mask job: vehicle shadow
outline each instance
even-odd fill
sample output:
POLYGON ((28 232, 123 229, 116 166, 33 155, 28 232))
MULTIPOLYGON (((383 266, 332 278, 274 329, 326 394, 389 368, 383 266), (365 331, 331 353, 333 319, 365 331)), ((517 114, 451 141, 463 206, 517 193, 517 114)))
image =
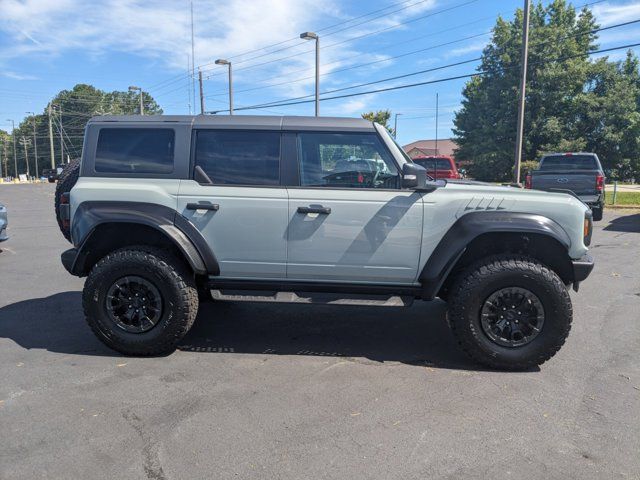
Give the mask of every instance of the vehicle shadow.
POLYGON ((620 216, 615 218, 610 221, 608 225, 603 228, 603 230, 610 231, 624 232, 633 233, 640 233, 640 214, 631 214, 633 215, 620 216))
MULTIPOLYGON (((410 365, 452 369, 478 370, 482 369, 468 359, 458 348, 446 324, 444 302, 416 302, 411 308, 278 304, 234 302, 202 303, 195 325, 178 347, 182 351, 200 353, 287 355, 363 358, 373 362, 398 362, 410 365)), ((56 294, 48 297, 22 301, 0 308, 0 338, 9 338, 25 349, 45 349, 52 352, 77 355, 122 356, 103 345, 93 334, 85 323, 81 305, 81 293, 76 291, 56 294)))

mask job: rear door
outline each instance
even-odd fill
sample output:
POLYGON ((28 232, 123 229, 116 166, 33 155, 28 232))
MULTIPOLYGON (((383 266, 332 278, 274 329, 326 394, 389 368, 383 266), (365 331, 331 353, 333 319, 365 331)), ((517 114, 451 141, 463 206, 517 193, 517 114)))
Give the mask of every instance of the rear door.
POLYGON ((375 133, 341 133, 299 132, 297 136, 299 171, 299 185, 289 187, 289 214, 287 278, 297 280, 389 284, 411 284, 416 280, 422 234, 423 210, 422 196, 418 193, 400 189, 400 171, 392 156, 375 133))
POLYGON ((213 129, 194 130, 191 179, 181 181, 178 202, 178 211, 187 218, 200 230, 212 249, 220 266, 220 276, 227 278, 246 278, 261 279, 284 278, 286 273, 286 235, 288 220, 288 199, 287 192, 280 182, 280 155, 281 133, 277 131, 252 131, 213 129), (211 183, 194 179, 194 171, 198 166, 209 178, 211 183))

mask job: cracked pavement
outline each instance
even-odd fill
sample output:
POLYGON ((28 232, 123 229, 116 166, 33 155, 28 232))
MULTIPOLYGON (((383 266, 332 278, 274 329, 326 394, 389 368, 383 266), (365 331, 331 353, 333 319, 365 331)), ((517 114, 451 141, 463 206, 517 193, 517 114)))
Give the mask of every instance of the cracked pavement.
POLYGON ((80 293, 84 281, 66 274, 58 257, 68 246, 58 231, 53 214, 53 185, 0 185, 0 201, 9 207, 10 237, 0 248, 0 479, 65 478, 120 479, 239 478, 319 479, 368 478, 401 479, 515 478, 640 479, 640 211, 605 211, 605 220, 596 223, 591 252, 597 262, 593 273, 572 296, 575 314, 572 332, 561 352, 539 369, 521 373, 489 372, 474 365, 457 349, 445 323, 445 304, 417 302, 409 309, 233 303, 203 304, 195 326, 175 354, 158 358, 128 358, 108 350, 93 336, 83 319, 80 293))

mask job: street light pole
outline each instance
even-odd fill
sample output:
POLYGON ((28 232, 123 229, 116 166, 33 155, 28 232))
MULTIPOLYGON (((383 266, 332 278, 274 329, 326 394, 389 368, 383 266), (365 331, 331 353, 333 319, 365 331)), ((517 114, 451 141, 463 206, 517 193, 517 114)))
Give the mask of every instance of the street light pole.
POLYGON ((312 32, 304 32, 300 35, 300 39, 309 40, 315 39, 315 117, 319 116, 319 71, 320 65, 319 48, 319 37, 316 33, 312 32))
POLYGON ((397 138, 397 124, 398 116, 403 114, 401 113, 396 113, 394 117, 394 138, 397 138))
POLYGON ((14 175, 16 179, 18 176, 17 162, 16 147, 15 129, 15 125, 14 120, 10 119, 6 120, 12 123, 13 150, 14 162, 14 175))
POLYGON ((516 184, 520 184, 520 170, 522 153, 524 121, 525 99, 527 71, 528 51, 529 25, 530 0, 524 0, 523 26, 522 45, 521 73, 520 84, 520 95, 518 108, 517 129, 514 172, 514 179, 516 184))
POLYGON ((204 99, 203 84, 203 80, 202 71, 199 67, 198 70, 199 92, 200 101, 200 105, 201 115, 204 115, 205 107, 204 99))
POLYGON ((38 166, 37 140, 36 131, 36 120, 35 113, 33 112, 27 112, 25 113, 30 114, 32 115, 33 125, 33 133, 35 165, 35 175, 37 179, 39 177, 38 166))
POLYGON ((232 66, 231 62, 225 59, 218 59, 214 61, 216 65, 228 65, 228 81, 229 103, 229 114, 233 116, 233 87, 232 70, 232 66))

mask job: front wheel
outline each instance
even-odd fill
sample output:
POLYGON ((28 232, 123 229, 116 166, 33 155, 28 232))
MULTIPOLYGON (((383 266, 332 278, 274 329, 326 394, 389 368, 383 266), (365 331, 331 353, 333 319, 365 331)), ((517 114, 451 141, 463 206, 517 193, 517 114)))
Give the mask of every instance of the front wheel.
POLYGON ((448 320, 453 333, 462 349, 474 360, 492 368, 511 370, 524 370, 541 364, 552 357, 563 345, 570 330, 572 319, 572 305, 567 289, 557 274, 534 259, 523 256, 503 255, 481 260, 462 273, 453 286, 449 299, 448 320))
POLYGON ((198 310, 198 295, 193 277, 181 261, 161 250, 139 247, 112 252, 98 262, 89 273, 83 292, 83 305, 87 322, 98 338, 110 348, 126 355, 157 355, 171 352, 192 326, 198 310))

